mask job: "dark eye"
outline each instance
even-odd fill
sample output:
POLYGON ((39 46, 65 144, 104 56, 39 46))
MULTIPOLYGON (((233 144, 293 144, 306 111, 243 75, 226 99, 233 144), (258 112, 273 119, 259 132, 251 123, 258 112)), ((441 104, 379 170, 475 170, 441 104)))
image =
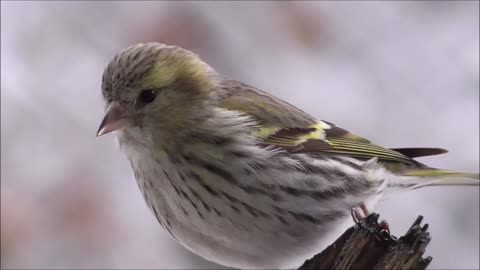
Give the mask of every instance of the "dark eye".
POLYGON ((144 90, 139 94, 138 99, 139 103, 143 104, 147 104, 152 102, 155 100, 156 96, 156 91, 149 89, 151 90, 144 90))

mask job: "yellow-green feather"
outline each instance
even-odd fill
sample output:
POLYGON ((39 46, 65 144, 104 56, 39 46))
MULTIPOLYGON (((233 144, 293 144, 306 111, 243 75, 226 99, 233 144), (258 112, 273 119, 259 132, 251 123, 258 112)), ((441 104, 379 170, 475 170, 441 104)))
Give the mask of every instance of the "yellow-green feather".
POLYGON ((208 66, 194 53, 172 46, 165 46, 157 57, 153 67, 145 77, 142 82, 142 88, 148 88, 152 87, 157 88, 161 88, 171 86, 176 80, 189 80, 195 82, 195 91, 199 92, 208 93, 212 86, 212 80, 209 73, 210 72, 208 66))

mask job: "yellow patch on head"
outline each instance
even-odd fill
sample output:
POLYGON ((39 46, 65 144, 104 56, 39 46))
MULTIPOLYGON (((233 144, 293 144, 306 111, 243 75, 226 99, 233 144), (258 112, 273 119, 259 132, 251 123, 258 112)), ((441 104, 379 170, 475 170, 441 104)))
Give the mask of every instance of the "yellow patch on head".
POLYGON ((174 65, 174 66, 159 60, 154 66, 149 73, 145 78, 143 82, 143 88, 152 87, 157 87, 159 88, 167 86, 173 83, 177 76, 177 70, 178 66, 174 65))
POLYGON ((161 88, 169 86, 179 79, 184 80, 188 80, 195 83, 195 85, 202 92, 208 92, 211 85, 211 80, 209 76, 210 67, 202 61, 199 57, 192 53, 182 50, 178 50, 167 48, 165 52, 159 54, 153 67, 143 81, 142 87, 147 88, 152 87, 161 88))

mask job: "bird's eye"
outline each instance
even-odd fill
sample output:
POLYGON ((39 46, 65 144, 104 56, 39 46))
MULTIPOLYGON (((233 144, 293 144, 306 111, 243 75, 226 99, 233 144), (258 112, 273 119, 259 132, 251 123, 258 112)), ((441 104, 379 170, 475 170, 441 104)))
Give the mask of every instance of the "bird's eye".
POLYGON ((156 91, 150 89, 148 90, 144 90, 140 93, 138 97, 138 101, 142 104, 145 104, 150 103, 154 101, 156 97, 156 91))

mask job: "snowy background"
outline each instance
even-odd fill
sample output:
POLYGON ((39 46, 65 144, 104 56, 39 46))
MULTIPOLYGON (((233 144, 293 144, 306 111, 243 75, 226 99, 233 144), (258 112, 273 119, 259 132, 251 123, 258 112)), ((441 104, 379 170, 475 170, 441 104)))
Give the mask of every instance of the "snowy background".
MULTIPOLYGON (((319 118, 333 122, 383 145, 393 147, 440 146, 451 151, 446 155, 420 159, 432 166, 467 171, 478 171, 479 161, 479 2, 428 1, 424 2, 149 2, 2 2, 1 7, 1 268, 209 268, 214 266, 187 251, 162 230, 144 203, 127 160, 118 150, 112 136, 96 138, 95 133, 103 116, 103 106, 100 94, 101 75, 106 64, 117 51, 136 42, 155 41, 179 45, 196 52, 221 73, 269 91, 319 118)), ((462 187, 443 188, 433 187, 396 195, 385 201, 376 210, 390 222, 393 235, 402 235, 420 213, 429 224, 433 239, 425 254, 434 257, 430 269, 479 269, 479 189, 462 187)))

